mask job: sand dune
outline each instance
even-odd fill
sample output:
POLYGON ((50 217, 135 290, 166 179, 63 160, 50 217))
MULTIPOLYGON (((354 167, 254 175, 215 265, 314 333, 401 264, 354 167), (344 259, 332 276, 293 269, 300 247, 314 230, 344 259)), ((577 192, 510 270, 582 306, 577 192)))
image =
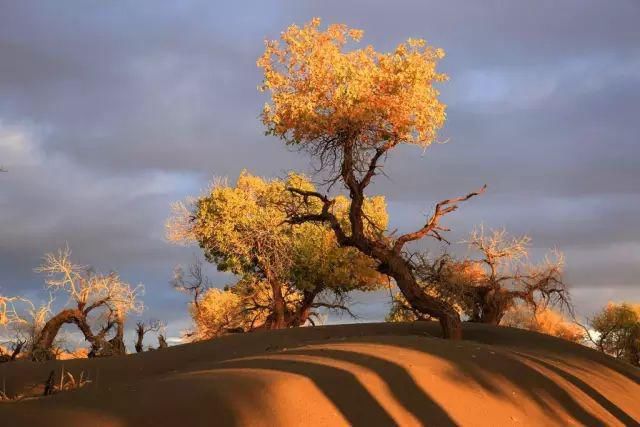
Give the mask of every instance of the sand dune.
POLYGON ((19 362, 0 367, 8 393, 16 393, 39 387, 52 369, 60 370, 62 366, 77 376, 83 370, 94 382, 80 390, 0 405, 0 424, 4 426, 99 426, 298 425, 460 425, 479 426, 526 425, 640 425, 640 371, 585 347, 531 332, 469 324, 465 326, 465 341, 453 342, 437 338, 437 325, 423 322, 414 324, 366 324, 317 327, 229 336, 207 342, 178 346, 166 350, 106 359, 61 361, 38 364, 19 362))

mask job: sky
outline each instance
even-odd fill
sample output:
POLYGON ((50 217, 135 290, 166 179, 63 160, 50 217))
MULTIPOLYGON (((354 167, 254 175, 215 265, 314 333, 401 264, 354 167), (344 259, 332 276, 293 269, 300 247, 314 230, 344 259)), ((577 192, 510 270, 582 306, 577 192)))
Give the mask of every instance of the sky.
MULTIPOLYGON (((44 299, 43 279, 33 271, 45 253, 69 244, 77 261, 102 271, 117 270, 126 281, 146 285, 144 318, 165 319, 170 337, 188 326, 187 299, 169 287, 174 265, 188 263, 199 249, 169 245, 163 234, 171 202, 200 193, 217 175, 234 180, 243 168, 266 177, 283 176, 288 170, 312 171, 306 155, 289 151, 275 138, 266 136, 258 116, 267 96, 257 91, 262 76, 255 63, 267 38, 274 39, 291 23, 303 24, 318 15, 326 23, 342 23, 365 30, 363 42, 385 52, 408 38, 422 38, 448 52, 440 67, 451 79, 439 86, 442 101, 448 105, 448 120, 436 143, 425 151, 407 146, 397 149, 384 166, 388 177, 379 177, 371 190, 387 198, 391 228, 408 231, 419 226, 436 201, 488 185, 488 191, 445 219, 454 252, 466 253, 462 240, 476 224, 532 236, 534 257, 551 248, 561 249, 566 255, 566 275, 578 313, 589 316, 609 300, 640 301, 640 36, 640 2, 635 0, 597 1, 579 0, 522 2, 504 1, 264 1, 222 2, 200 1, 0 1, 0 165, 9 171, 0 175, 0 293, 44 299)), ((362 321, 382 320, 387 309, 387 294, 355 295, 354 310, 362 321)), ((212 279, 221 286, 234 279, 211 268, 212 279)))

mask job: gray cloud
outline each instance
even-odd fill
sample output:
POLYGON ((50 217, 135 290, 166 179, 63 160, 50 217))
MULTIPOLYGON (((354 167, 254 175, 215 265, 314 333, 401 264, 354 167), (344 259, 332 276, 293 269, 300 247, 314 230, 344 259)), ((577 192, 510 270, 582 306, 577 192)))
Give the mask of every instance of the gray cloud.
MULTIPOLYGON (((568 271, 579 310, 588 313, 607 299, 638 299, 640 180, 637 107, 640 102, 640 50, 637 33, 640 5, 632 0, 608 4, 592 1, 518 3, 503 1, 405 2, 365 1, 214 3, 194 0, 170 5, 149 1, 0 2, 0 163, 11 171, 0 176, 0 291, 34 293, 43 283, 32 271, 43 253, 69 242, 81 262, 121 271, 127 280, 146 283, 148 316, 169 319, 173 335, 184 325, 184 301, 167 286, 174 263, 187 261, 196 248, 176 248, 163 241, 163 225, 171 201, 199 191, 214 174, 235 177, 243 168, 272 177, 290 169, 310 170, 305 156, 287 151, 277 140, 264 136, 258 115, 265 97, 255 89, 261 78, 255 63, 265 37, 275 38, 287 25, 321 15, 326 22, 343 22, 365 30, 365 42, 386 50, 408 37, 422 37, 449 52, 441 67, 452 79, 442 86, 442 98, 449 106, 447 126, 440 135, 450 143, 430 147, 422 156, 418 148, 403 147, 389 159, 386 169, 389 179, 380 178, 373 189, 388 196, 394 228, 407 229, 417 226, 436 200, 489 184, 489 191, 446 220, 454 229, 451 240, 459 240, 477 223, 532 235, 537 249, 558 246, 567 253, 568 271)), ((357 307, 366 319, 382 318, 384 295, 364 297, 357 307)), ((213 272, 220 284, 230 278, 213 272)))

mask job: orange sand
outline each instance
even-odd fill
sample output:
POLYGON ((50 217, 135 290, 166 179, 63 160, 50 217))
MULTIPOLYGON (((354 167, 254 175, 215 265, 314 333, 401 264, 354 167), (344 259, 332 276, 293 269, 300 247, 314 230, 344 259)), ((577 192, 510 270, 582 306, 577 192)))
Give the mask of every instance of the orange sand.
POLYGON ((79 390, 0 404, 0 426, 199 426, 242 425, 263 426, 286 425, 437 425, 491 426, 514 425, 640 425, 640 371, 590 349, 554 338, 526 331, 469 324, 465 326, 465 340, 458 343, 437 338, 437 324, 422 322, 414 324, 365 324, 304 328, 228 336, 215 340, 136 355, 103 359, 59 361, 39 364, 22 361, 0 366, 8 394, 37 390, 52 369, 60 370, 62 365, 77 377, 83 370, 94 382, 79 390))

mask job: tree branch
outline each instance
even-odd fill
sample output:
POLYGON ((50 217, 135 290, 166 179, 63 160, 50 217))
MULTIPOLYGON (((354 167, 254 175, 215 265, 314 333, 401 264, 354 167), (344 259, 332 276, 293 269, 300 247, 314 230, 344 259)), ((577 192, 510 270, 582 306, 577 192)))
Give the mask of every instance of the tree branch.
POLYGON ((309 222, 324 222, 328 223, 334 231, 337 239, 340 244, 344 246, 351 246, 350 239, 343 230, 338 219, 330 210, 336 200, 330 199, 326 196, 314 191, 301 190, 296 188, 288 187, 287 190, 302 197, 305 205, 309 205, 309 198, 315 198, 322 202, 322 209, 320 213, 301 214, 293 212, 288 215, 287 223, 292 224, 301 224, 309 222))
POLYGON ((450 231, 446 228, 440 227, 439 224, 440 219, 445 215, 458 209, 458 203, 466 201, 475 196, 482 194, 488 186, 484 185, 482 188, 465 196, 452 199, 443 200, 436 204, 434 212, 422 228, 414 232, 405 234, 399 237, 395 243, 393 249, 396 253, 400 253, 404 245, 408 242, 418 240, 428 235, 430 235, 440 241, 446 241, 439 232, 442 231, 450 231))
POLYGON ((383 155, 399 143, 396 141, 389 141, 382 146, 376 149, 375 153, 370 160, 368 168, 365 174, 361 180, 359 184, 360 189, 363 190, 368 186, 373 176, 375 176, 378 168, 378 161, 382 155, 383 155))
POLYGON ((336 303, 337 304, 322 302, 316 302, 311 305, 313 309, 314 308, 326 308, 332 310, 338 310, 345 311, 348 315, 354 319, 357 319, 357 316, 346 306, 342 304, 336 303))

